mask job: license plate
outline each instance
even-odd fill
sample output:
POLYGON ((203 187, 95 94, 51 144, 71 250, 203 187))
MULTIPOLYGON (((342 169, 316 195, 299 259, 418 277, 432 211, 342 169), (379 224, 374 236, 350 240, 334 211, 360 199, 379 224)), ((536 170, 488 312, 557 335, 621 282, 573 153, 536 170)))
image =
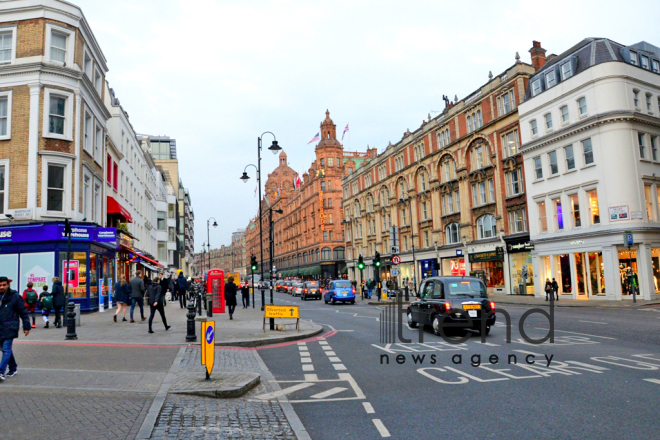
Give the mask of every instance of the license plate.
POLYGON ((481 309, 481 305, 479 304, 464 304, 463 307, 463 309, 468 310, 477 310, 481 309))
POLYGON ((475 310, 468 310, 468 315, 471 317, 477 317, 477 311, 475 310))
POLYGON ((346 294, 349 292, 347 291, 341 291, 342 294, 346 294))

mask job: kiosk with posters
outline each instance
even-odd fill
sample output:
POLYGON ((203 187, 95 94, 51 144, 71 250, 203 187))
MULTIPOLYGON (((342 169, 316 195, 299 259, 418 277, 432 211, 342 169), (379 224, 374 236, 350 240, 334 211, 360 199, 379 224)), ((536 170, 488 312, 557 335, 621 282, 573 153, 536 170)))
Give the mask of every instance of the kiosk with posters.
POLYGON ((212 302, 212 313, 225 313, 225 303, 224 280, 224 271, 217 269, 210 269, 207 274, 206 289, 207 295, 210 295, 212 302))

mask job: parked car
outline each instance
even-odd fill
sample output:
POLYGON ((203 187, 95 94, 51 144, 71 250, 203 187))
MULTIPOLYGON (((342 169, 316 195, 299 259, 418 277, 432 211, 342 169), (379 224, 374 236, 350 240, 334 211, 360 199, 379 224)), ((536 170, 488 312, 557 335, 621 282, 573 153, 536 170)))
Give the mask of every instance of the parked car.
POLYGON ((308 281, 303 284, 303 293, 301 297, 302 300, 313 299, 322 299, 322 289, 320 286, 318 281, 308 281))
MULTIPOLYGON (((462 323, 465 327, 460 328, 481 331, 482 320, 486 318, 485 327, 485 335, 489 334, 491 327, 496 321, 496 315, 489 313, 495 309, 495 303, 488 299, 486 286, 481 279, 473 277, 448 276, 446 277, 432 277, 425 280, 420 288, 418 297, 411 302, 407 310, 408 325, 412 328, 422 325, 431 325, 435 334, 440 335, 442 324, 441 316, 445 314, 444 323, 451 324, 462 323)), ((455 330, 455 327, 448 327, 445 332, 450 328, 455 330)))
POLYGON ((290 283, 292 284, 291 288, 291 292, 292 296, 301 296, 302 298, 303 292, 303 283, 290 283))
POLYGON ((335 280, 329 282, 328 288, 323 295, 326 304, 330 303, 334 304, 337 302, 349 302, 354 305, 356 296, 349 280, 335 280))

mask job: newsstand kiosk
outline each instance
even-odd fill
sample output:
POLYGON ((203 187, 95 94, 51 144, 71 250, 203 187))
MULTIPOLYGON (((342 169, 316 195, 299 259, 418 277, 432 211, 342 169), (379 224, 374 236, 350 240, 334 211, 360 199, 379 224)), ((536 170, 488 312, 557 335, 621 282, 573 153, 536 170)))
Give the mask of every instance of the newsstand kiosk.
POLYGON ((210 295, 212 302, 212 313, 225 313, 225 295, 224 288, 225 284, 224 279, 224 271, 219 269, 212 269, 208 271, 207 278, 207 287, 206 285, 207 299, 210 295))

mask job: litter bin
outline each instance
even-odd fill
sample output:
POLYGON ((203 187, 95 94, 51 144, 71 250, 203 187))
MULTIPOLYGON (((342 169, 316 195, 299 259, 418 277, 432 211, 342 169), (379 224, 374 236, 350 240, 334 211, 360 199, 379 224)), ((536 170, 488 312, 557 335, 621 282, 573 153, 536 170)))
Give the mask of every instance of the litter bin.
POLYGON ((519 283, 518 286, 518 294, 521 295, 526 295, 526 284, 522 283, 519 283))

